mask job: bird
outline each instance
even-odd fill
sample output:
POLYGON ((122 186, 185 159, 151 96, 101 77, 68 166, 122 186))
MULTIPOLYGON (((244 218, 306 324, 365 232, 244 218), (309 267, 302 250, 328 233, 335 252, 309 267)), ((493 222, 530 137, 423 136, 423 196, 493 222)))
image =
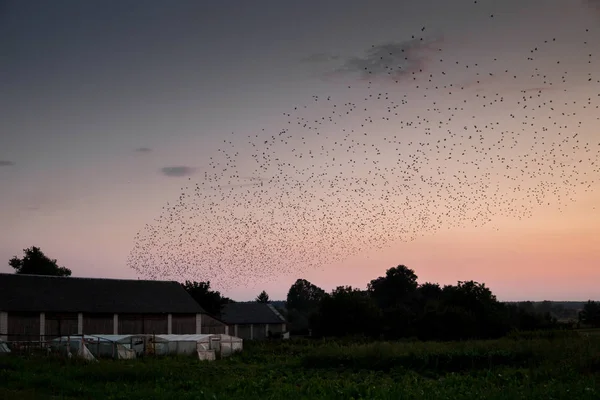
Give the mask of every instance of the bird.
MULTIPOLYGON (((419 32, 396 44, 374 44, 360 57, 342 66, 332 75, 345 78, 333 91, 328 84, 322 91, 292 105, 279 116, 278 122, 251 132, 231 132, 210 158, 205 176, 181 188, 156 218, 143 226, 135 236, 126 265, 146 277, 208 280, 221 290, 262 284, 282 276, 323 268, 368 251, 379 250, 451 229, 496 227, 501 219, 526 220, 545 208, 563 211, 577 202, 578 195, 596 189, 600 175, 600 137, 597 133, 600 93, 594 47, 598 29, 584 28, 577 33, 579 42, 571 44, 570 60, 562 59, 560 38, 550 36, 517 54, 477 54, 463 59, 444 48, 444 42, 425 34, 430 31, 424 25, 419 32)), ((489 14, 497 24, 503 16, 489 14)))

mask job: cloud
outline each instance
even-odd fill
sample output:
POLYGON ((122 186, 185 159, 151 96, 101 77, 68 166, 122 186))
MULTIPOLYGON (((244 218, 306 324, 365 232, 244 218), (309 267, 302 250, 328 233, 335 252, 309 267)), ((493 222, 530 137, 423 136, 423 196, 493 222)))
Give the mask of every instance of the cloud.
POLYGON ((140 147, 135 149, 135 152, 143 153, 147 153, 152 151, 152 149, 147 147, 140 147))
POLYGON ((434 39, 414 38, 408 41, 374 45, 365 51, 364 56, 347 58, 340 67, 333 71, 329 76, 332 77, 346 75, 350 74, 359 76, 364 79, 382 78, 388 78, 396 80, 420 72, 425 69, 429 60, 428 54, 435 51, 439 51, 438 46, 442 39, 434 39))
POLYGON ((11 161, 5 160, 0 160, 0 167, 5 166, 11 166, 15 165, 15 163, 11 161))
POLYGON ((192 167, 184 166, 171 166, 169 167, 164 167, 160 170, 163 175, 170 177, 180 177, 189 176, 195 173, 196 169, 192 167))

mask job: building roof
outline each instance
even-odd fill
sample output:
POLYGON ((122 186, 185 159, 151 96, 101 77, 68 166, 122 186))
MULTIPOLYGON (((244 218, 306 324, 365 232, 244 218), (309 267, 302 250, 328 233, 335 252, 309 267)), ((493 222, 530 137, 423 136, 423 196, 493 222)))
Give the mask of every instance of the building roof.
POLYGON ((179 283, 172 281, 159 281, 62 277, 32 275, 0 274, 0 310, 16 312, 75 312, 98 313, 179 313, 192 314, 205 312, 200 306, 185 290, 179 283))
POLYGON ((286 322, 284 318, 271 304, 254 302, 235 302, 225 304, 221 312, 221 320, 227 324, 280 324, 286 322))

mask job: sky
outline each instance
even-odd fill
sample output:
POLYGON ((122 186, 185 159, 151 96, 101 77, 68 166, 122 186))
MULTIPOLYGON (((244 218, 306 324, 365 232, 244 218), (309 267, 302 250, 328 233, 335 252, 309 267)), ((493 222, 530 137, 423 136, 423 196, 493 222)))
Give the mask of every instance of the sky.
POLYGON ((283 299, 293 281, 302 277, 327 290, 343 284, 361 287, 400 263, 416 271, 420 282, 455 283, 460 280, 482 281, 502 300, 600 300, 600 219, 598 106, 600 97, 600 2, 592 0, 424 0, 228 1, 56 1, 0 0, 0 227, 0 272, 12 272, 7 260, 34 245, 73 271, 73 276, 209 280, 228 297, 248 301, 265 289, 273 299, 283 299))

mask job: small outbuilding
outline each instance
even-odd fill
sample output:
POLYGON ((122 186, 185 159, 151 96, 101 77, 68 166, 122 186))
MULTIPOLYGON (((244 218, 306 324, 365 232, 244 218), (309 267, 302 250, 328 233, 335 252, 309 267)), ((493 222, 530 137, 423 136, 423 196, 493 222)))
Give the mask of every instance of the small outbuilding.
POLYGON ((265 339, 274 336, 280 335, 287 331, 287 323, 285 319, 273 305, 267 303, 251 302, 234 302, 225 304, 221 312, 221 320, 228 325, 228 332, 234 336, 239 338, 252 340, 265 339))

